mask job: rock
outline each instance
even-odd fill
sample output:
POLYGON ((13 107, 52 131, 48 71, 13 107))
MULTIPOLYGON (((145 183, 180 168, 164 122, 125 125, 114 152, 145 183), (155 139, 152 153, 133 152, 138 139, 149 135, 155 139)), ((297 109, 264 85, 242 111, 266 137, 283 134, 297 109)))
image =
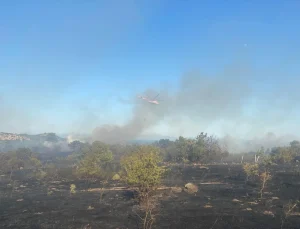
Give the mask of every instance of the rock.
POLYGON ((209 170, 209 168, 205 166, 201 166, 198 168, 202 169, 209 170))
POLYGON ((116 180, 114 181, 120 180, 120 175, 119 174, 115 174, 112 178, 112 180, 116 180))
POLYGON ((263 213, 264 215, 268 215, 274 217, 274 213, 270 211, 264 211, 263 213))
POLYGON ((93 210, 94 208, 95 207, 89 206, 88 206, 87 210, 93 210))
POLYGON ((185 189, 184 190, 190 194, 192 194, 198 192, 198 187, 195 185, 191 183, 187 183, 185 186, 185 189))
POLYGON ((271 192, 264 192, 265 195, 273 195, 273 193, 271 192))
POLYGON ((90 224, 88 224, 84 226, 83 229, 91 229, 92 228, 90 224))
POLYGON ((247 202, 251 205, 258 205, 258 203, 256 202, 247 202))
POLYGON ((182 192, 182 188, 178 187, 173 187, 171 188, 172 192, 177 193, 178 193, 182 192))
POLYGON ((36 212, 38 213, 34 213, 34 215, 42 215, 44 213, 42 212, 36 212))

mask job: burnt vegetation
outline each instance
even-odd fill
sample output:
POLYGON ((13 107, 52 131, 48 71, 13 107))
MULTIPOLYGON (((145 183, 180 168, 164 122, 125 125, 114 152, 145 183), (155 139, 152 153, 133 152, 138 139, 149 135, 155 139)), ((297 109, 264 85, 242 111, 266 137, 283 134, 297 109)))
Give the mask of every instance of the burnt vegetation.
MULTIPOLYGON (((216 137, 201 133, 193 139, 181 137, 175 140, 164 139, 148 144, 109 144, 99 141, 88 143, 73 140, 66 151, 56 148, 56 152, 39 152, 39 148, 20 148, 0 153, 0 228, 137 228, 259 228, 298 228, 300 221, 299 199, 300 195, 300 143, 294 140, 287 146, 281 146, 268 149, 261 148, 255 152, 229 153, 216 137)), ((54 134, 47 141, 57 141, 54 134)))

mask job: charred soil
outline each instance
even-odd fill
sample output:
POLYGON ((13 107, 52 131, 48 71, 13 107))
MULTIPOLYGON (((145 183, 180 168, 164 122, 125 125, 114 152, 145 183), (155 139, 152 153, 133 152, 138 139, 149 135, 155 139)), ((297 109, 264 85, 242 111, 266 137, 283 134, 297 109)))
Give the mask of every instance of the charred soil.
MULTIPOLYGON (((300 176, 296 173, 286 171, 277 167, 272 172, 273 178, 267 185, 263 198, 259 198, 259 183, 245 183, 245 176, 241 165, 206 165, 206 167, 196 166, 174 166, 164 182, 162 188, 158 190, 155 196, 157 203, 155 211, 155 221, 152 228, 192 229, 201 228, 209 229, 234 228, 251 228, 255 229, 280 228, 284 214, 284 207, 290 200, 295 201, 300 198, 300 176), (184 185, 189 182, 198 186, 198 192, 192 194, 184 190, 184 185)), ((104 186, 98 182, 87 185, 85 181, 69 181, 59 180, 55 182, 39 182, 31 180, 16 180, 11 184, 2 176, 0 185, 0 228, 56 228, 93 228, 114 229, 137 228, 138 203, 135 198, 135 191, 127 188, 124 184, 112 181, 104 186), (70 193, 70 184, 76 184, 76 193, 70 193)), ((299 208, 297 206, 285 222, 283 228, 300 228, 299 208)))

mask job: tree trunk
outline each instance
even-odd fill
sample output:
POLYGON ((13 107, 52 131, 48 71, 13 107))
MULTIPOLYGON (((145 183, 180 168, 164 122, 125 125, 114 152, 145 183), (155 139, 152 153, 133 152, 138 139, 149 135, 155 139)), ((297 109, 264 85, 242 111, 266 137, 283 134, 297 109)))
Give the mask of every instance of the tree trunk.
POLYGON ((14 168, 11 168, 10 177, 10 181, 12 179, 13 169, 14 168))

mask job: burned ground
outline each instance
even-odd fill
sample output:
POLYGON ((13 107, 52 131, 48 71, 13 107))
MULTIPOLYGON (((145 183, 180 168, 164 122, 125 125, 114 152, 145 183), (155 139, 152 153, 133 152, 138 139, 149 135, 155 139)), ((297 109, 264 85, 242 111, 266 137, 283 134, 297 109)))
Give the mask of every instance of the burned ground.
MULTIPOLYGON (((259 184, 245 183, 245 176, 241 165, 208 165, 204 167, 196 166, 172 167, 171 171, 164 181, 161 189, 157 191, 158 205, 155 212, 156 218, 153 228, 191 229, 196 228, 211 228, 215 229, 226 228, 280 228, 285 207, 290 200, 295 201, 300 198, 300 174, 291 169, 276 167, 272 168, 273 179, 268 183, 263 199, 258 196, 259 184), (199 189, 197 193, 191 194, 181 190, 188 181, 198 185, 199 189)), ((15 180, 13 190, 6 177, 2 175, 0 191, 1 196, 0 219, 0 228, 83 228, 88 225, 92 228, 114 229, 137 228, 136 222, 138 211, 138 205, 134 197, 134 192, 126 188, 125 184, 112 181, 107 184, 91 183, 88 187, 85 181, 59 180, 55 182, 39 182, 31 180, 15 180), (76 184, 76 194, 70 194, 70 184, 76 184)), ((286 221, 283 228, 299 228, 300 222, 299 208, 295 208, 286 221)))

